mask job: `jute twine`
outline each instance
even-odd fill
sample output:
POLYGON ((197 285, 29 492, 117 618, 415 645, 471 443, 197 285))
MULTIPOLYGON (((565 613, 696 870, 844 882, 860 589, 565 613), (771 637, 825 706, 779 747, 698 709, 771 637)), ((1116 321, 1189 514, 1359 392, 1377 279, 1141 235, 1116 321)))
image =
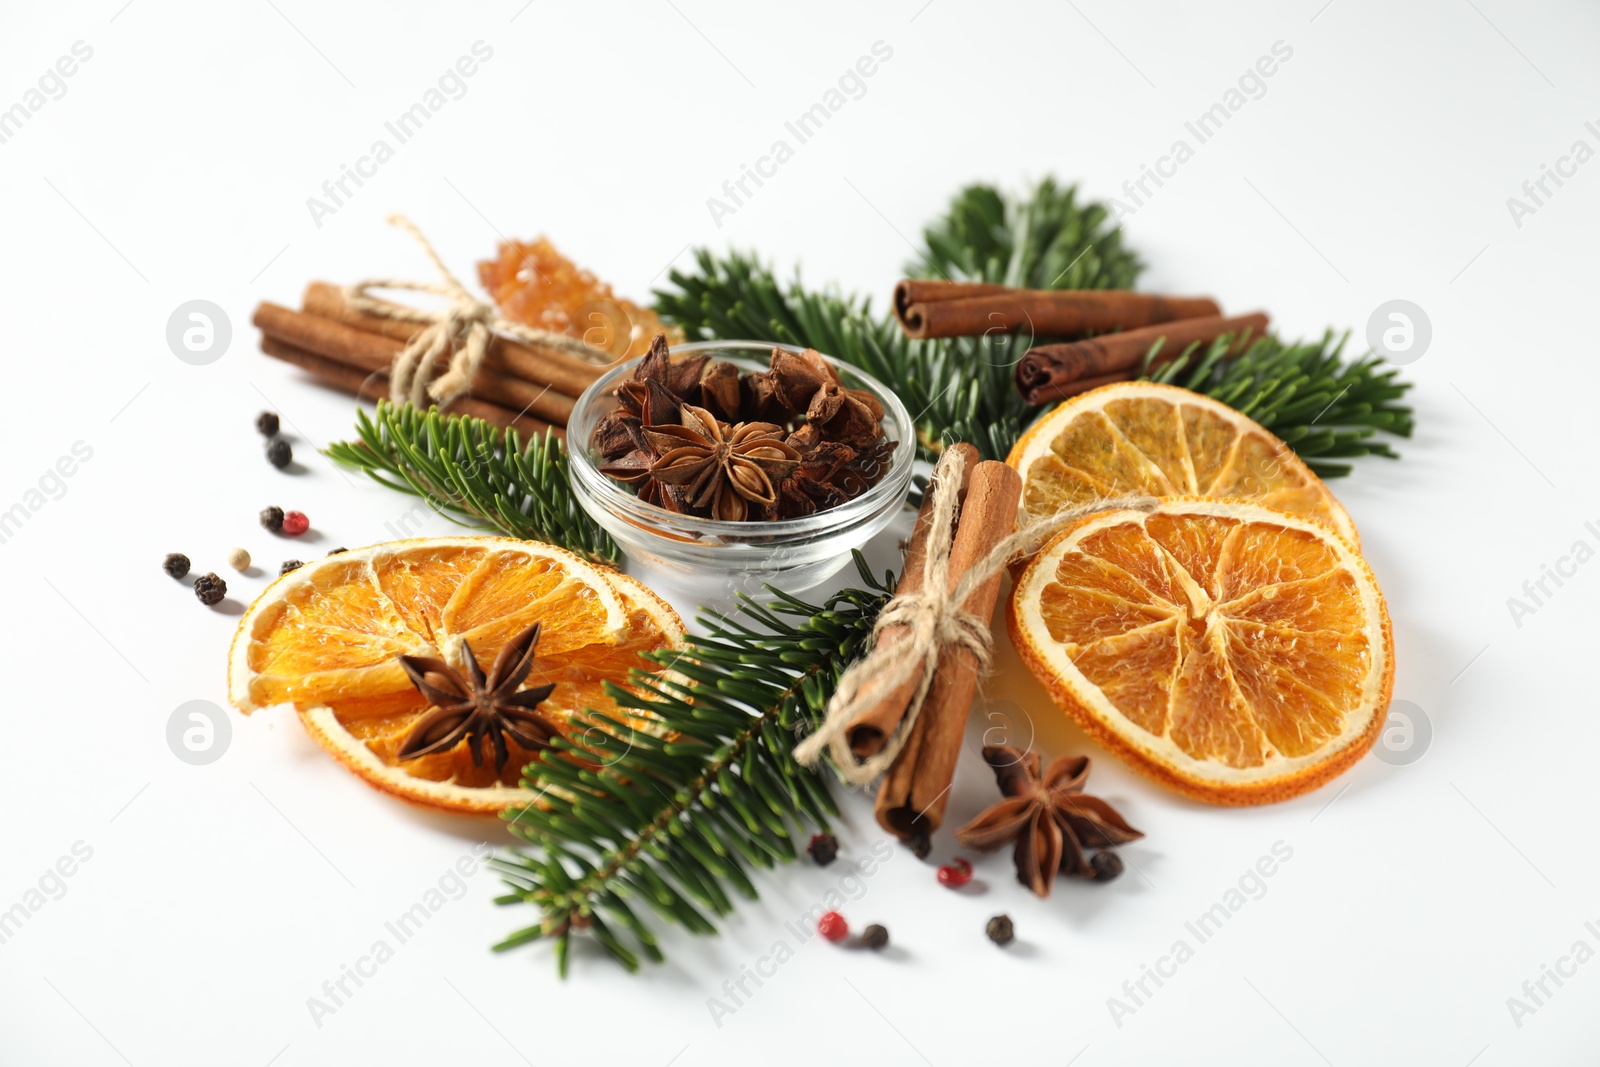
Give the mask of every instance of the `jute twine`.
POLYGON ((826 751, 845 782, 864 786, 885 772, 902 750, 923 710, 941 659, 953 648, 966 649, 975 659, 981 680, 992 663, 992 636, 987 623, 962 607, 974 590, 1004 569, 1012 558, 1032 552, 1052 536, 1088 515, 1111 510, 1153 511, 1157 501, 1149 497, 1102 499, 1028 524, 1002 540, 951 588, 949 560, 959 506, 958 494, 965 460, 958 450, 947 450, 936 468, 929 490, 933 497, 921 588, 915 593, 894 596, 882 610, 874 626, 872 650, 846 670, 828 704, 823 724, 796 748, 796 758, 805 766, 815 766, 826 751), (886 695, 906 686, 914 677, 918 678, 904 717, 881 751, 863 759, 851 751, 845 729, 886 695), (892 643, 878 640, 889 627, 905 627, 908 633, 892 643))
POLYGON ((443 405, 468 393, 496 332, 533 344, 567 353, 589 362, 610 362, 613 356, 568 335, 535 328, 500 317, 494 305, 476 298, 448 268, 432 245, 411 221, 398 214, 386 220, 411 234, 444 280, 437 284, 385 278, 367 280, 344 287, 344 297, 351 308, 378 317, 417 323, 424 326, 396 356, 390 372, 390 398, 396 403, 410 403, 422 409, 432 403, 443 405), (377 288, 427 293, 445 297, 450 303, 441 310, 424 310, 373 297, 368 292, 377 288), (448 355, 449 362, 442 375, 433 376, 440 361, 448 355))

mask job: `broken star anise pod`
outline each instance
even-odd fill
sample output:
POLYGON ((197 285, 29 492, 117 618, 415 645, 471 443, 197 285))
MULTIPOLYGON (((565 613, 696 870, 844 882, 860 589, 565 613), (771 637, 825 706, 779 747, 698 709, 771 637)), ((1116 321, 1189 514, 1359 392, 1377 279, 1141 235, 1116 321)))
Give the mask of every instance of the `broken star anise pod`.
POLYGON ((1019 881, 1041 897, 1048 896, 1058 870, 1077 877, 1091 878, 1094 873, 1083 849, 1114 847, 1142 837, 1107 801, 1082 793, 1092 762, 1084 756, 1058 758, 1041 774, 1039 753, 1000 745, 984 747, 982 755, 993 771, 1004 798, 955 833, 959 843, 987 852, 1015 842, 1014 860, 1019 881))
POLYGON ((688 506, 722 521, 744 521, 754 507, 769 508, 777 501, 777 487, 799 461, 799 453, 784 441, 784 430, 771 423, 740 423, 728 428, 706 409, 684 403, 681 408, 682 426, 644 427, 643 434, 658 458, 648 470, 649 477, 657 482, 682 489, 688 506))
POLYGON ((709 360, 709 355, 698 354, 687 357, 675 363, 671 360, 665 334, 657 334, 647 353, 641 360, 632 377, 615 388, 614 394, 624 409, 634 416, 646 416, 648 421, 673 422, 676 418, 667 418, 665 412, 657 412, 654 420, 649 420, 645 410, 653 385, 658 386, 667 400, 675 405, 678 399, 688 397, 698 385, 703 368, 709 360))
POLYGON ((482 767, 484 749, 493 747, 495 772, 501 774, 509 757, 507 737, 529 752, 546 748, 558 729, 553 721, 535 709, 555 688, 554 682, 518 691, 532 669, 541 626, 536 623, 503 646, 486 676, 465 639, 461 643, 462 674, 438 658, 402 655, 398 661, 418 690, 435 706, 415 724, 397 751, 400 761, 450 750, 465 738, 475 765, 482 767))
POLYGON ((741 421, 742 404, 741 377, 737 366, 727 361, 713 361, 704 366, 698 382, 698 387, 701 405, 725 422, 741 421))
POLYGON ((880 424, 885 412, 877 399, 867 392, 845 388, 833 382, 826 382, 815 392, 805 412, 806 424, 817 425, 827 439, 857 446, 868 445, 882 437, 880 424))

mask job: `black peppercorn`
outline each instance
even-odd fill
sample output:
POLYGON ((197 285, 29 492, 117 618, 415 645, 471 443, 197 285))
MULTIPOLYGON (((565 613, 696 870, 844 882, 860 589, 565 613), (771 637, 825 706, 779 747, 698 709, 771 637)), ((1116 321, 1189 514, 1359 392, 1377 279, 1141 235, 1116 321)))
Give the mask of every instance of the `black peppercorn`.
POLYGON ((216 573, 208 573, 198 578, 194 585, 194 593, 200 601, 207 605, 214 605, 222 600, 226 592, 226 584, 216 573))
POLYGON ((292 451, 287 441, 280 438, 274 440, 267 446, 266 453, 269 462, 276 468, 281 470, 287 467, 292 459, 292 451))
POLYGON ((164 558, 163 567, 166 574, 175 579, 181 579, 188 574, 191 566, 189 558, 181 553, 170 553, 164 558))
POLYGON ((888 930, 880 924, 872 924, 865 928, 861 935, 863 944, 867 947, 876 951, 885 948, 889 942, 888 930))
POLYGON ((811 837, 807 850, 813 860, 818 866, 826 866, 830 864, 836 859, 838 851, 838 840, 832 833, 821 833, 811 837))
POLYGON ((270 438, 276 435, 280 428, 280 420, 278 414, 271 412, 263 412, 258 415, 256 422, 256 428, 263 435, 270 438))
POLYGON ((992 917, 986 925, 985 931, 990 940, 999 945, 1005 946, 1014 940, 1014 926, 1009 916, 1003 914, 992 917))
POLYGON ((285 515, 284 511, 281 507, 271 506, 262 510, 259 515, 260 523, 263 528, 273 532, 281 532, 285 515))
POLYGON ((286 560, 281 564, 279 572, 280 576, 287 574, 303 566, 303 561, 291 559, 292 560, 286 560))
POLYGON ((1092 857, 1090 864, 1092 871, 1090 877, 1093 882, 1107 882, 1116 878, 1124 872, 1124 862, 1118 854, 1112 851, 1099 851, 1092 857))
POLYGON ((907 845, 919 860, 925 860, 931 852, 932 845, 930 835, 925 831, 919 830, 914 832, 906 840, 907 845))

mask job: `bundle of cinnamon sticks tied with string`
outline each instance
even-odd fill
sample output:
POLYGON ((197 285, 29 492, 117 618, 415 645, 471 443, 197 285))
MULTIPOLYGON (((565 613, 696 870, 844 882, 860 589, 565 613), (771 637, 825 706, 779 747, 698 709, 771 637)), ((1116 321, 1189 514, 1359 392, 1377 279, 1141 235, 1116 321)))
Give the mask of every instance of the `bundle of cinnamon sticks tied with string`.
POLYGON ((1071 397, 1103 385, 1130 380, 1168 364, 1194 345, 1207 345, 1226 335, 1229 339, 1223 356, 1232 359, 1265 333, 1270 320, 1264 312, 1225 317, 1216 301, 1205 297, 1175 297, 1121 290, 1027 290, 986 283, 907 279, 896 285, 892 309, 907 337, 916 339, 1015 334, 1048 341, 1031 346, 1016 364, 1014 375, 1018 390, 1027 405, 1040 405, 1071 397))
MULTIPOLYGON (((261 331, 262 352, 294 365, 340 391, 370 399, 390 396, 389 376, 396 357, 422 328, 417 322, 369 314, 350 305, 343 288, 323 281, 308 284, 299 310, 264 301, 256 309, 252 321, 261 331)), ((472 381, 469 393, 444 405, 445 411, 482 418, 499 427, 514 427, 526 436, 552 431, 563 439, 576 397, 607 369, 565 352, 496 335, 472 381)))
POLYGON ((813 766, 826 752, 847 782, 862 785, 883 777, 875 802, 875 816, 884 829, 914 844, 941 826, 973 696, 989 657, 989 625, 1003 578, 998 568, 979 568, 1014 530, 1021 491, 1021 477, 1006 463, 981 460, 973 445, 962 443, 946 448, 926 492, 909 542, 896 593, 880 616, 872 653, 850 669, 830 701, 826 722, 796 750, 802 762, 813 766))
MULTIPOLYGON (((939 660, 922 707, 897 756, 889 766, 875 800, 875 815, 882 828, 905 840, 915 840, 938 829, 942 823, 970 709, 983 668, 987 667, 972 650, 956 645, 948 648, 939 660)), ((1022 486, 1017 470, 999 461, 980 461, 975 447, 964 443, 953 446, 964 453, 957 493, 959 504, 946 572, 952 592, 974 565, 985 559, 1014 530, 1022 486)), ((848 726, 845 739, 857 756, 877 753, 904 718, 910 693, 903 686, 883 695, 848 726)), ((926 492, 907 550, 896 595, 916 594, 923 585, 934 492, 926 492)), ((998 599, 1002 576, 997 572, 974 588, 959 608, 987 627, 998 599)), ((888 627, 878 634, 879 645, 906 639, 905 627, 888 627)))

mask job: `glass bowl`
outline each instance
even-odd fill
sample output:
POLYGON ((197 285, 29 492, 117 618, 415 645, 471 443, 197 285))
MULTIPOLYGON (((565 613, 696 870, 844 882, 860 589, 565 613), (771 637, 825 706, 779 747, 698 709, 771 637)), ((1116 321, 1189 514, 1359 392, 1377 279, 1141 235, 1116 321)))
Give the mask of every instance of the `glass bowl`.
MULTIPOLYGON (((633 374, 639 358, 617 366, 589 386, 577 400, 568 424, 572 484, 579 505, 613 537, 629 560, 631 572, 653 585, 672 587, 705 606, 722 606, 740 591, 758 595, 767 584, 789 593, 804 592, 826 581, 850 561, 851 553, 879 533, 905 504, 915 455, 913 422, 903 404, 891 390, 858 368, 824 356, 838 371, 845 386, 870 392, 883 405, 883 430, 896 445, 886 475, 866 493, 835 508, 794 519, 734 522, 679 514, 640 500, 632 488, 600 473, 592 438, 597 421, 620 405, 612 394, 616 385, 633 374)), ((673 346, 673 359, 700 353, 735 364, 742 371, 767 369, 774 347, 798 353, 801 347, 752 341, 713 341, 673 346)))

